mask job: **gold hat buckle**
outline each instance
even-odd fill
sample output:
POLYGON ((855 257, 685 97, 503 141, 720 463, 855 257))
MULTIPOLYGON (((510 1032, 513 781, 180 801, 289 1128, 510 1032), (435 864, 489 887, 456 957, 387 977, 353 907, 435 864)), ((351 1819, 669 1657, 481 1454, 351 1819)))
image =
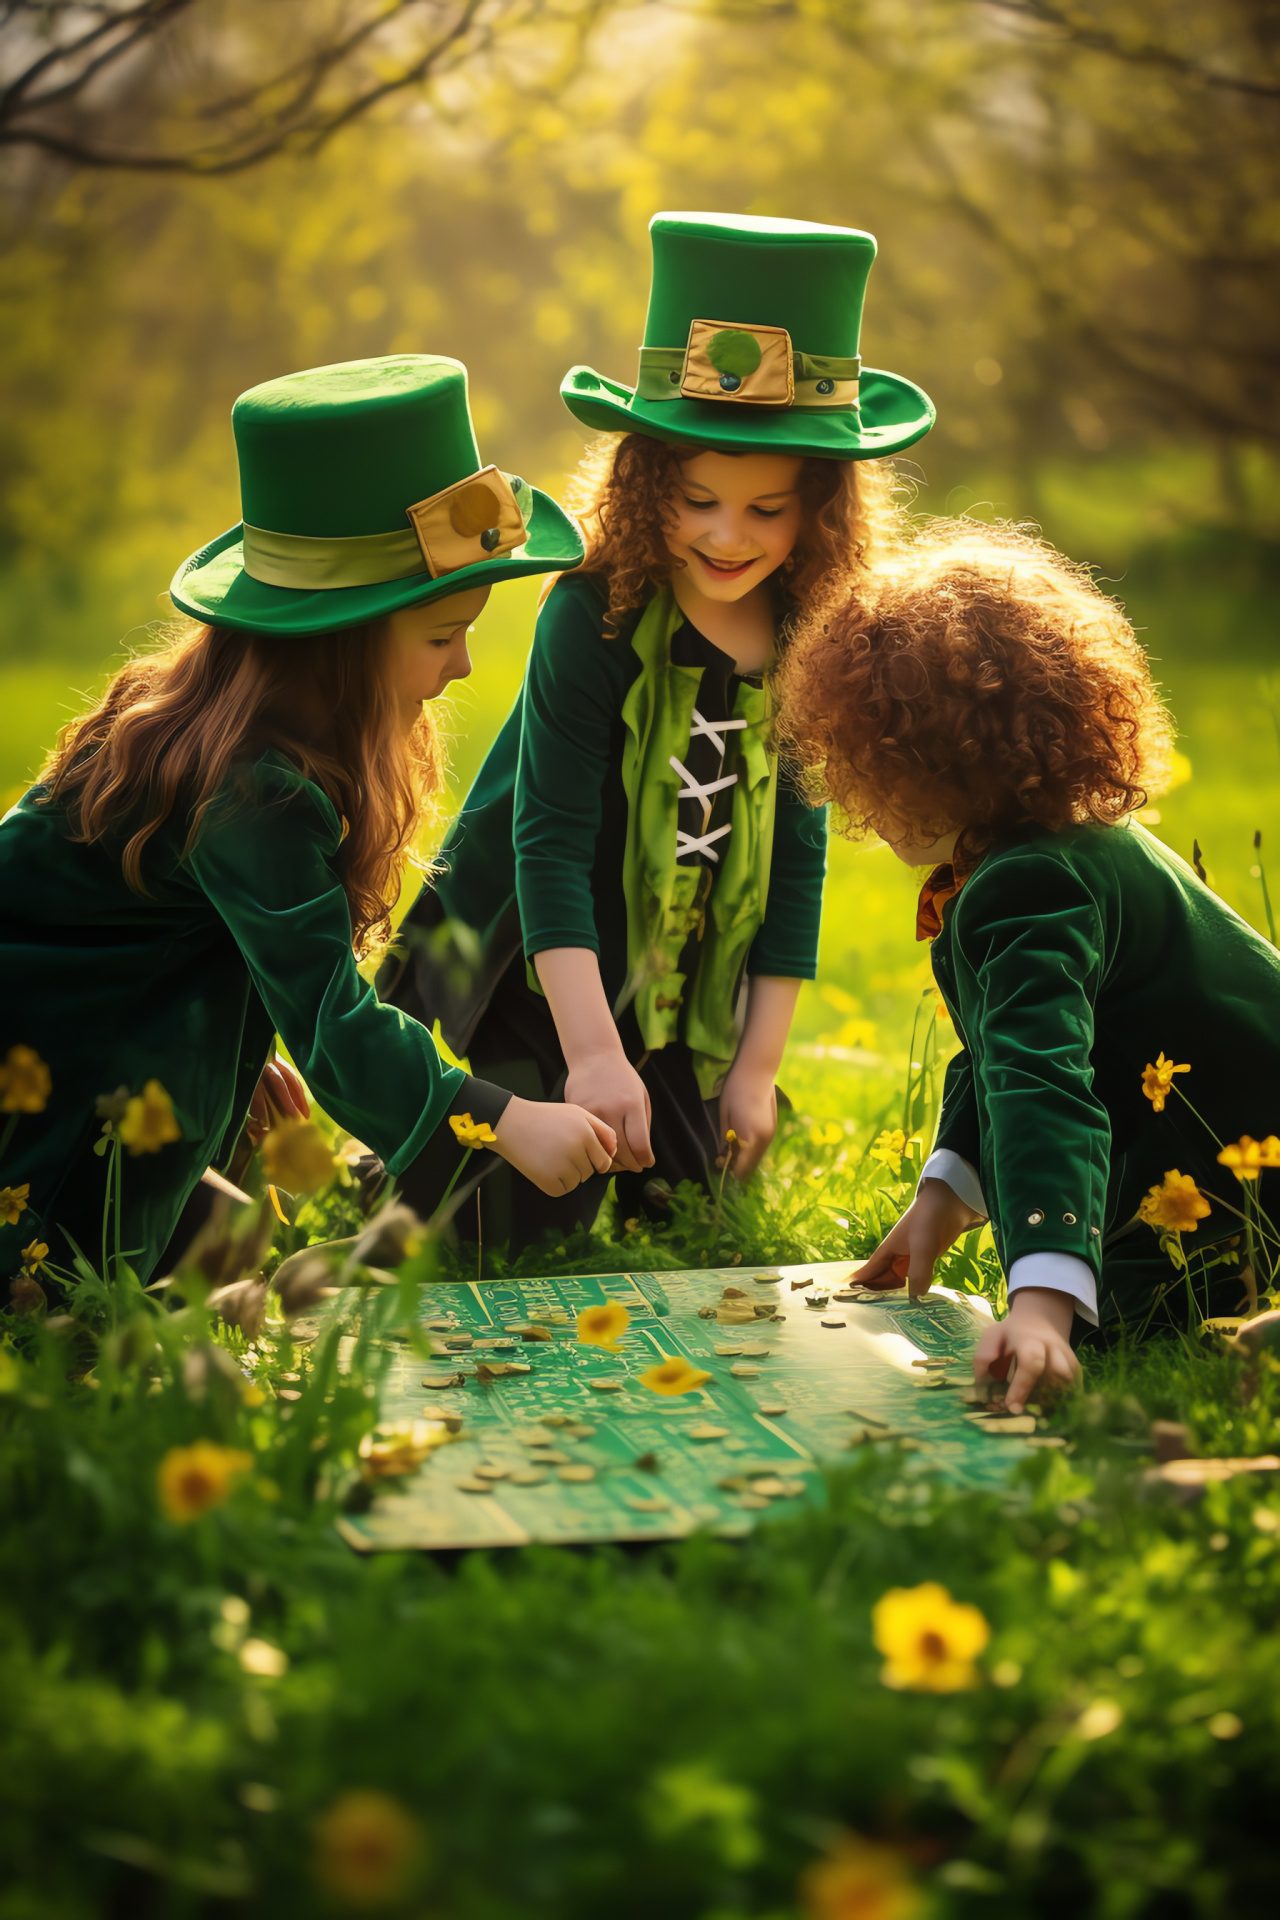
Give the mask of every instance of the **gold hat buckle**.
POLYGON ((794 403, 794 364, 790 333, 784 328, 735 322, 695 319, 690 326, 680 391, 684 398, 783 407, 794 403))
POLYGON ((528 538, 528 528, 510 481, 497 467, 491 465, 406 509, 428 569, 433 578, 510 553, 528 538))

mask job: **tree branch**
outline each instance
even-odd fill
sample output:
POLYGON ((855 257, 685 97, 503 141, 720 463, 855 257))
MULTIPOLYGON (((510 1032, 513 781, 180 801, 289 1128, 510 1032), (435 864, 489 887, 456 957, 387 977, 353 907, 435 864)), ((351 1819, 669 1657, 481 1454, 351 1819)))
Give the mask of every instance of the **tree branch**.
POLYGON ((1153 41, 1127 42, 1103 28, 1073 18, 1049 0, 983 0, 985 4, 998 11, 1054 29, 1062 37, 1076 45, 1126 63, 1160 68, 1207 85, 1265 99, 1280 99, 1280 81, 1252 78, 1205 65, 1153 41))

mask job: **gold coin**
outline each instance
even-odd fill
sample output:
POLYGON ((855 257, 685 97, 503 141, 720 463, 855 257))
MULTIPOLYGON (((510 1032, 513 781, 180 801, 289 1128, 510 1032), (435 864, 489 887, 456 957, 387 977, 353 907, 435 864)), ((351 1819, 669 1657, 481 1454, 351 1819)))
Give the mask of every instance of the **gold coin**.
POLYGON ((596 1475, 596 1469, 584 1463, 575 1463, 561 1466, 558 1470, 558 1478, 563 1482, 582 1483, 592 1481, 596 1475))
POLYGON ((729 1430, 725 1428, 709 1424, 700 1424, 688 1429, 688 1439, 701 1442, 715 1440, 725 1437, 729 1430))
POLYGON ((512 1485, 529 1486, 544 1484, 548 1481, 548 1475, 534 1467, 523 1467, 512 1472, 510 1477, 512 1485))
POLYGON ((458 1490, 471 1494, 491 1494, 494 1490, 494 1486, 490 1481, 473 1478, 467 1478, 455 1482, 458 1490))
POLYGON ((496 1481, 506 1478, 512 1470, 509 1466, 499 1463, 481 1462, 473 1469, 474 1477, 491 1481, 496 1481))
POLYGON ((777 1403, 761 1403, 758 1407, 758 1411, 767 1417, 777 1417, 785 1415, 788 1410, 786 1404, 777 1403))
POLYGON ((608 1392, 621 1391, 627 1383, 623 1380, 598 1378, 589 1380, 585 1383, 590 1389, 599 1392, 608 1392))
POLYGON ((753 1379, 759 1376, 759 1367, 752 1365, 736 1364, 729 1370, 734 1377, 742 1379, 753 1379))

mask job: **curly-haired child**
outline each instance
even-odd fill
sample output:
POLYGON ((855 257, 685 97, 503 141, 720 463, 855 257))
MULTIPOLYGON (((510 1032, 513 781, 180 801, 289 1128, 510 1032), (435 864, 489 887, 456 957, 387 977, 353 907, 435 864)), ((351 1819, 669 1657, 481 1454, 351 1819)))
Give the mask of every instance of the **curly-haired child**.
MULTIPOLYGON (((625 1216, 664 1202, 656 1182, 700 1181, 727 1150, 740 1177, 750 1174, 776 1130, 775 1080, 801 979, 814 974, 825 864, 825 825, 778 766, 767 677, 793 618, 845 566, 859 571, 891 505, 891 481, 878 459, 919 439, 933 421, 928 398, 899 376, 861 369, 857 355, 862 299, 876 244, 860 231, 775 220, 672 213, 653 220, 653 282, 636 391, 579 366, 561 388, 572 413, 611 436, 588 454, 576 492, 589 550, 581 571, 556 583, 541 610, 523 692, 477 779, 443 855, 448 870, 403 928, 405 963, 381 983, 388 998, 424 1019, 440 1018, 445 1038, 491 1079, 534 1097, 580 1101, 615 1128, 619 1203, 625 1216)), ((600 1204, 604 1180, 555 1202, 501 1173, 485 1184, 484 1238, 526 1243, 546 1227, 584 1223, 600 1204)))
MULTIPOLYGON (((931 940, 935 980, 964 1046, 949 1065, 937 1139, 912 1204, 858 1277, 868 1284, 895 1285, 905 1262, 912 1293, 927 1291, 937 1257, 962 1233, 989 1216, 1008 1282, 1010 1313, 982 1336, 977 1376, 1013 1379, 1010 1409, 1076 1376, 1072 1324, 1143 1330, 1187 1297, 1155 1234, 1181 1196, 1183 1226, 1211 1243, 1240 1234, 1241 1190, 1220 1146, 1246 1132, 1265 1142, 1264 1166, 1280 1159, 1280 956, 1133 817, 1165 778, 1173 730, 1129 624, 1084 572, 1016 530, 938 523, 886 572, 870 605, 861 580, 798 633, 780 675, 785 731, 822 792, 841 804, 853 832, 877 832, 907 865, 931 868, 920 897, 916 938, 931 940)), ((1233 1311, 1244 1288, 1240 1268, 1222 1261, 1195 1288, 1201 1310, 1233 1311)))

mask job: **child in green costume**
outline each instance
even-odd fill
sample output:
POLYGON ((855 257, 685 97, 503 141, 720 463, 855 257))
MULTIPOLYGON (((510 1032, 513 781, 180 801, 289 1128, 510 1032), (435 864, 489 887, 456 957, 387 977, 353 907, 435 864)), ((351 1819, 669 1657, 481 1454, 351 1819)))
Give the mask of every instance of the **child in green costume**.
POLYGON ((470 670, 466 633, 495 583, 575 565, 583 549, 571 522, 549 498, 478 460, 462 365, 446 358, 404 356, 327 367, 274 380, 241 396, 234 409, 244 521, 188 559, 170 589, 183 629, 118 673, 96 709, 67 729, 40 780, 0 824, 0 1089, 10 1118, 1 1173, 0 1273, 16 1272, 24 1245, 47 1245, 55 1262, 101 1248, 106 1162, 94 1153, 108 1112, 149 1085, 154 1126, 123 1170, 123 1247, 144 1279, 154 1272, 196 1183, 233 1153, 278 1032, 323 1108, 401 1173, 452 1114, 496 1130, 496 1153, 557 1194, 610 1164, 614 1135, 577 1107, 547 1114, 444 1063, 424 1028, 381 1005, 357 972, 357 957, 382 933, 440 764, 424 703, 470 670))
MULTIPOLYGON (((402 958, 380 984, 385 997, 426 1021, 439 1016, 446 1039, 491 1078, 536 1098, 579 1100, 615 1129, 619 1206, 631 1215, 682 1179, 702 1180, 727 1151, 742 1178, 756 1166, 777 1125, 774 1083, 800 981, 814 974, 825 860, 825 827, 778 766, 768 679, 793 618, 852 555, 864 556, 889 509, 889 478, 869 463, 918 441, 933 421, 928 398, 899 376, 861 369, 857 351, 863 298, 876 243, 861 231, 777 220, 666 213, 652 220, 653 282, 635 390, 578 366, 561 388, 576 418, 612 436, 587 454, 576 498, 589 543, 581 571, 555 584, 541 609, 523 691, 477 779, 443 855, 447 871, 402 929, 402 958)), ((544 1228, 588 1221, 603 1195, 603 1180, 553 1204, 500 1171, 486 1185, 485 1237, 526 1242, 544 1228)))
POLYGON ((1142 1330, 1186 1311, 1232 1313, 1261 1282, 1219 1244, 1241 1237, 1245 1168, 1261 1206, 1275 1212, 1280 1156, 1280 955, 1132 817, 1165 777, 1172 729, 1123 612, 1051 550, 1013 532, 943 522, 892 568, 870 607, 857 589, 813 618, 784 665, 784 725, 796 749, 857 830, 875 830, 908 865, 932 868, 920 899, 917 938, 931 940, 935 981, 964 1046, 949 1065, 937 1139, 912 1204, 858 1277, 865 1282, 927 1291, 937 1257, 962 1233, 989 1216, 1008 1281, 1010 1313, 981 1339, 977 1377, 1013 1378, 1010 1409, 1076 1377, 1072 1327, 1142 1330), (1160 1247, 1159 1231, 1178 1231, 1188 1254, 1209 1254, 1187 1282, 1160 1247))

